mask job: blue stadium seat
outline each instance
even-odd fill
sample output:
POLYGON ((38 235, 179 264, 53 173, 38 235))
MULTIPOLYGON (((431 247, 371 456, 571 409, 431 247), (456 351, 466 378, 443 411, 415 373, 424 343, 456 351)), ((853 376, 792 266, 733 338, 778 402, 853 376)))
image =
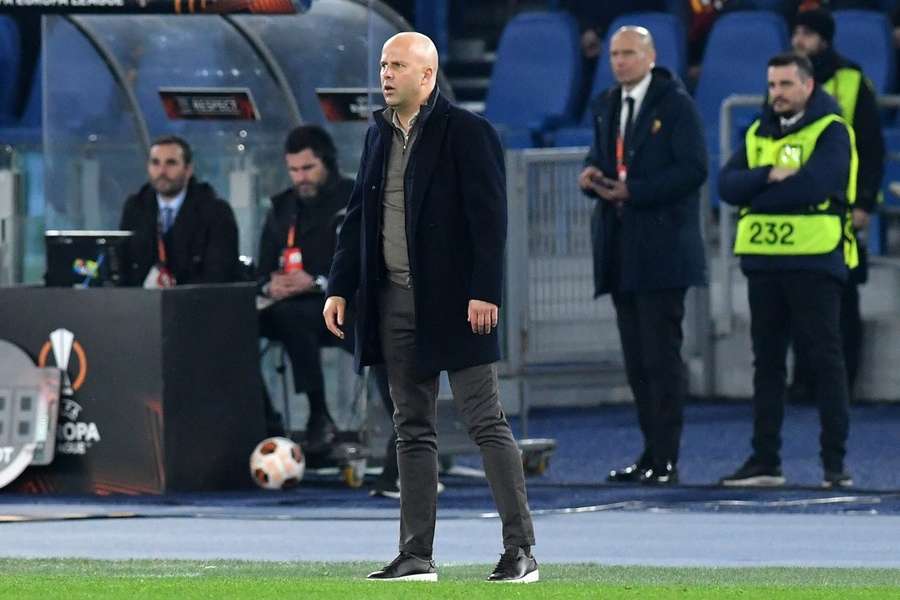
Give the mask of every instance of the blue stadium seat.
MULTIPOLYGON (((611 36, 621 27, 628 25, 638 25, 647 28, 653 36, 657 55, 656 64, 667 68, 681 78, 686 70, 686 37, 683 23, 679 17, 666 13, 648 12, 626 14, 617 18, 611 23, 603 46, 605 51, 598 60, 591 87, 590 98, 594 97, 616 83, 611 68, 608 53, 611 36)), ((591 112, 588 102, 576 126, 563 128, 553 134, 553 145, 558 147, 590 145, 592 139, 591 112)))
MULTIPOLYGON (((719 204, 716 189, 719 161, 719 113, 722 102, 731 94, 765 94, 767 62, 773 56, 786 50, 789 46, 787 28, 782 18, 774 13, 762 11, 748 11, 725 14, 717 20, 710 34, 705 51, 700 78, 695 95, 699 111, 707 131, 707 143, 710 159, 710 198, 714 205, 719 204)), ((733 144, 737 143, 735 137, 741 134, 759 111, 759 107, 733 110, 735 127, 732 132, 733 144)))
POLYGON ((15 108, 21 57, 20 37, 17 25, 11 18, 5 15, 0 15, 0 123, 8 124, 16 120, 15 108))
POLYGON ((574 19, 566 13, 552 12, 526 12, 518 15, 509 22, 502 33, 485 105, 485 115, 499 130, 507 148, 531 146, 539 135, 571 119, 581 75, 578 27, 574 19))
POLYGON ((882 94, 889 93, 894 89, 895 77, 895 56, 892 37, 891 25, 887 16, 879 12, 872 11, 846 10, 834 12, 836 27, 834 46, 839 53, 860 65, 873 84, 877 93, 882 94))
POLYGON ((796 2, 785 0, 730 0, 726 5, 726 10, 729 6, 736 10, 759 10, 776 12, 785 15, 792 14, 792 11, 796 10, 796 2))

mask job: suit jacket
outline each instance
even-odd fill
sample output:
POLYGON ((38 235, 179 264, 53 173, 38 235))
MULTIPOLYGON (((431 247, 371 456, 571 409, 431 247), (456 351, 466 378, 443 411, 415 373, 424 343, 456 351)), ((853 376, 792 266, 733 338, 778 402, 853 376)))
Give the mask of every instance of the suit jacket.
POLYGON ((257 282, 260 288, 270 280, 271 273, 279 269, 279 258, 286 245, 290 225, 296 224, 295 243, 302 253, 304 270, 314 277, 328 275, 336 245, 338 231, 343 221, 346 206, 354 181, 332 174, 315 199, 308 203, 303 202, 292 186, 272 198, 272 207, 267 215, 260 241, 257 282))
MULTIPOLYGON (((238 266, 238 229, 230 205, 218 198, 212 186, 192 179, 188 185, 188 191, 171 228, 164 237, 168 264, 178 284, 220 283, 236 281, 238 266)), ((119 229, 134 231, 127 250, 126 285, 141 286, 150 269, 158 262, 157 238, 158 206, 156 191, 146 183, 137 193, 129 197, 124 206, 119 229)))
MULTIPOLYGON (((591 224, 594 255, 595 296, 614 291, 630 292, 680 288, 706 284, 705 256, 700 227, 699 192, 707 176, 707 157, 702 126, 696 107, 682 85, 665 68, 653 68, 651 82, 639 112, 635 117, 628 159, 627 184, 630 196, 619 214, 614 206, 590 193, 596 200, 591 224)), ((615 142, 618 131, 621 102, 621 87, 617 85, 597 96, 591 103, 594 126, 594 142, 585 163, 599 168, 607 177, 616 178, 615 142)))
MULTIPOLYGON (((474 335, 467 320, 468 301, 475 298, 500 305, 507 218, 504 155, 497 133, 485 119, 451 104, 437 90, 421 113, 423 121, 405 174, 407 241, 415 302, 415 338, 418 352, 416 368, 424 378, 441 370, 454 370, 499 360, 499 344, 496 330, 488 335, 474 335)), ((387 282, 381 242, 381 220, 386 162, 393 139, 392 127, 379 111, 367 133, 363 154, 329 277, 328 296, 357 297, 356 356, 358 366, 382 362, 378 329, 378 312, 376 304, 379 287, 387 282)))

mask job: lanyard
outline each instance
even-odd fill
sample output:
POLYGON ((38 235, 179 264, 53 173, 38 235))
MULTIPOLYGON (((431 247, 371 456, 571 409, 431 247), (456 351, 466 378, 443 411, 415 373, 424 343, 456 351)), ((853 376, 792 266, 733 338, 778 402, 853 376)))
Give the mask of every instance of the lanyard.
POLYGON ((616 170, 619 181, 625 182, 627 178, 627 167, 625 163, 624 140, 624 136, 620 133, 616 139, 615 155, 616 157, 616 170))
POLYGON ((288 233, 287 242, 286 246, 290 248, 295 246, 296 225, 292 224, 289 229, 288 233))
POLYGON ((165 245, 163 239, 162 227, 161 223, 158 223, 157 232, 157 245, 158 259, 160 264, 165 266, 167 263, 167 255, 165 245))

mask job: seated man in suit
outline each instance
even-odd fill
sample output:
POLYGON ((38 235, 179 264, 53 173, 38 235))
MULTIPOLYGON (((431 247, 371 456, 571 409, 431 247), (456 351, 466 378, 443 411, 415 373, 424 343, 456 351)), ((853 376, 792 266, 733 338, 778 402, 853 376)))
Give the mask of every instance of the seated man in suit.
POLYGON ((119 229, 135 232, 127 248, 127 264, 124 269, 124 281, 129 285, 153 288, 185 284, 230 282, 236 279, 238 262, 238 230, 231 206, 219 198, 211 185, 193 179, 192 151, 188 143, 178 136, 164 136, 152 142, 147 168, 149 181, 125 201, 119 229))

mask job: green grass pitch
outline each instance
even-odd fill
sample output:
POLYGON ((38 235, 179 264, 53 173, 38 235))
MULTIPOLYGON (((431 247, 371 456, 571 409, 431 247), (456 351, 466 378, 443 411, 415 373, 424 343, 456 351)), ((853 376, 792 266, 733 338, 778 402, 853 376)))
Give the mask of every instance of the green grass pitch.
POLYGON ((96 599, 137 600, 167 598, 183 600, 202 599, 251 599, 255 600, 322 599, 347 599, 446 598, 471 600, 475 598, 594 599, 689 599, 725 598, 742 600, 797 599, 836 600, 843 599, 900 600, 900 570, 881 569, 760 568, 676 568, 546 564, 540 566, 541 582, 530 585, 490 584, 482 581, 492 565, 439 566, 438 584, 366 582, 363 576, 380 565, 373 563, 322 563, 140 560, 130 561, 56 560, 0 560, 0 600, 51 599, 96 599))

